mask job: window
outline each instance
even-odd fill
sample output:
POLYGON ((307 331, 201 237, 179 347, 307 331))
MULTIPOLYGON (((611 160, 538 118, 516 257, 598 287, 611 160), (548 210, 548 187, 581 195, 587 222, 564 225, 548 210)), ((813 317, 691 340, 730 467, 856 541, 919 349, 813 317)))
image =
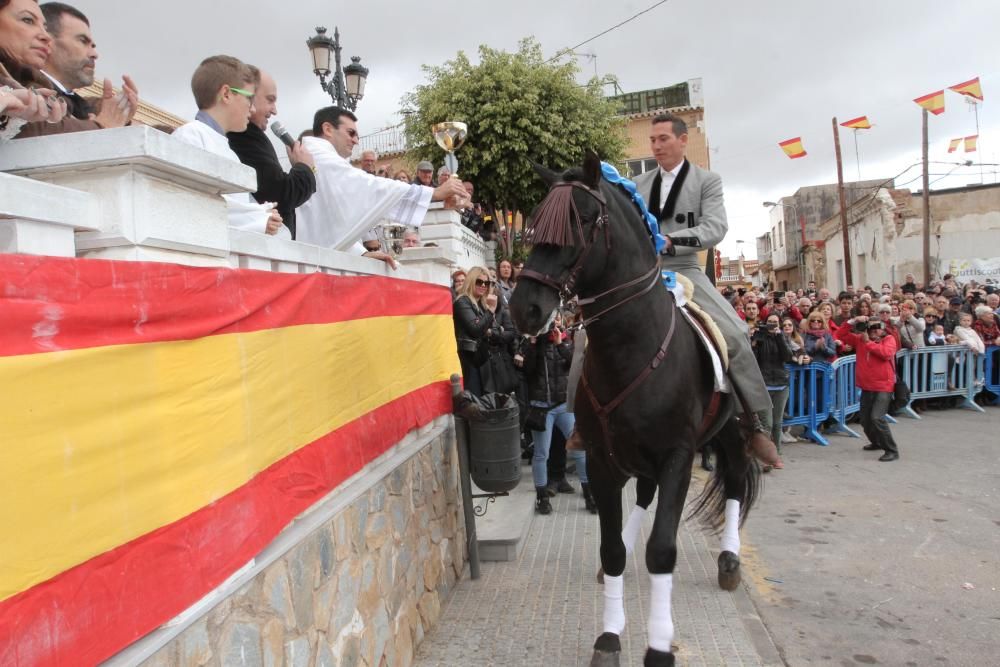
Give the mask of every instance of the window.
POLYGON ((640 159, 630 160, 625 163, 628 170, 628 177, 633 178, 641 174, 653 170, 657 168, 657 163, 655 159, 651 158, 640 159))

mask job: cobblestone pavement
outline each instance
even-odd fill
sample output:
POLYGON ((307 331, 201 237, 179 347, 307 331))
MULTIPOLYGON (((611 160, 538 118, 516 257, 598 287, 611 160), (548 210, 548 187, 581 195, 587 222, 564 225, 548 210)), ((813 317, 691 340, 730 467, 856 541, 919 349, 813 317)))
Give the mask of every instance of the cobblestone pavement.
MULTIPOLYGON (((589 664, 593 642, 601 632, 602 592, 595 576, 599 566, 599 534, 597 517, 585 511, 580 493, 553 498, 554 514, 534 517, 528 540, 518 561, 482 564, 480 580, 472 581, 467 576, 456 585, 436 627, 422 642, 414 664, 420 667, 480 665, 571 667, 589 664)), ((717 537, 705 535, 697 524, 684 523, 679 534, 679 554, 673 593, 675 648, 679 666, 750 666, 781 664, 778 655, 743 586, 731 593, 720 590, 716 583, 717 537)), ((626 570, 626 628, 623 638, 622 667, 641 665, 645 647, 648 578, 643 558, 630 557, 626 570)), ((640 555, 652 525, 652 507, 638 542, 640 555)), ((631 482, 626 489, 626 507, 634 505, 634 486, 631 482)), ((701 486, 693 482, 692 493, 701 486)))

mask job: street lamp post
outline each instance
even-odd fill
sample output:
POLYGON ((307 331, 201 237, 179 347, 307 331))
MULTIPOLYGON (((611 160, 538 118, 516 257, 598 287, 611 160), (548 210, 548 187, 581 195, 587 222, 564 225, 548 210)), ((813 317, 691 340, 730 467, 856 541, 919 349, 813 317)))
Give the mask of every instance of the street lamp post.
POLYGON ((327 36, 325 27, 316 27, 316 34, 307 40, 313 63, 314 72, 320 79, 322 89, 329 95, 337 106, 355 111, 359 101, 363 98, 366 81, 369 70, 360 64, 360 57, 355 56, 351 58, 351 63, 345 67, 341 68, 341 50, 339 30, 336 26, 333 39, 327 36))

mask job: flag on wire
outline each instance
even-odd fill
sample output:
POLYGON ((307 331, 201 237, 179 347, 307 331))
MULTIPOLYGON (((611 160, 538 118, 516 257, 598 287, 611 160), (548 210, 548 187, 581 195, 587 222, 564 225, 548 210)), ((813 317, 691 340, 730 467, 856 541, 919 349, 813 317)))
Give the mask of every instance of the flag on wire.
POLYGON ((870 129, 872 126, 866 115, 856 118, 840 123, 841 126, 853 129, 870 129))
POLYGON ((794 159, 803 157, 807 155, 802 143, 801 137, 797 137, 778 143, 781 148, 789 158, 794 159))
POLYGON ((923 108, 933 114, 938 115, 945 111, 944 90, 940 90, 933 93, 916 98, 913 101, 923 108))
POLYGON ((949 89, 955 92, 975 99, 980 101, 984 100, 979 78, 977 77, 972 80, 949 87, 949 89))
POLYGON ((947 153, 951 153, 955 152, 962 141, 962 138, 955 138, 950 140, 950 141, 947 153))
POLYGON ((972 135, 964 138, 964 153, 976 152, 977 148, 978 135, 972 135))

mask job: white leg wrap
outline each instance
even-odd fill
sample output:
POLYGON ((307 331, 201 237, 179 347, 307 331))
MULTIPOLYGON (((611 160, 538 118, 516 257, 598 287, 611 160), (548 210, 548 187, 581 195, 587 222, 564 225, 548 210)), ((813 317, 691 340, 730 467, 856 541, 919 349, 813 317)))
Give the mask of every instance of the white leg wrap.
POLYGON ((625 626, 625 615, 623 601, 623 575, 615 576, 604 575, 604 597, 603 632, 609 632, 621 636, 625 626))
POLYGON ((647 510, 639 506, 635 506, 632 510, 627 520, 622 532, 622 538, 627 554, 632 554, 641 528, 641 525, 647 510))
POLYGON ((651 574, 650 609, 648 620, 648 647, 665 652, 671 652, 674 632, 671 609, 672 574, 651 574))
POLYGON ((740 545, 739 528, 740 501, 733 499, 727 499, 725 507, 725 519, 723 532, 721 540, 721 547, 722 551, 729 551, 739 556, 740 545))

